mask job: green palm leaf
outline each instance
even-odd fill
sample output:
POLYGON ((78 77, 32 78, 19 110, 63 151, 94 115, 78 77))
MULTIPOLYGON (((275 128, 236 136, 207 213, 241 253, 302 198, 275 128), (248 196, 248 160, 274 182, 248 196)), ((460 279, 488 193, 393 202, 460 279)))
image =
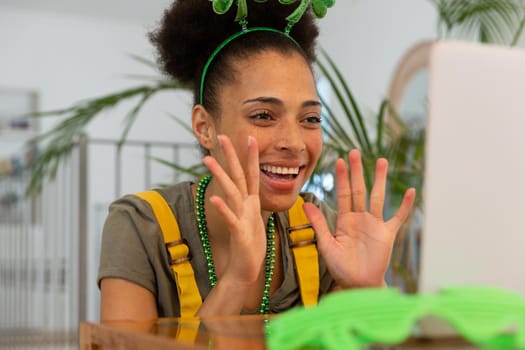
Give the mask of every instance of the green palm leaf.
POLYGON ((192 136, 193 132, 192 125, 185 120, 182 119, 170 113, 167 115, 171 118, 192 136))
POLYGON ((188 167, 183 166, 177 163, 168 161, 164 159, 156 157, 151 157, 151 159, 159 163, 174 169, 182 173, 190 175, 197 179, 209 173, 206 167, 203 163, 199 163, 188 167))
POLYGON ((156 82, 132 88, 78 103, 69 108, 33 114, 33 117, 38 118, 49 116, 63 117, 62 121, 50 130, 31 139, 29 143, 43 145, 42 149, 31 165, 31 174, 27 194, 36 194, 40 192, 44 179, 49 178, 54 179, 60 164, 67 159, 88 124, 103 112, 113 108, 122 102, 138 99, 137 103, 126 115, 124 129, 120 138, 119 145, 124 143, 130 130, 143 106, 152 96, 161 91, 185 88, 176 82, 159 78, 156 82))
MULTIPOLYGON (((356 148, 361 150, 363 157, 363 167, 366 185, 370 188, 375 170, 375 162, 377 158, 385 157, 390 160, 388 197, 391 203, 398 204, 409 187, 415 187, 418 195, 417 203, 421 203, 420 199, 423 177, 424 130, 415 130, 404 122, 392 108, 388 100, 383 100, 375 119, 375 128, 368 128, 365 117, 360 110, 349 86, 334 62, 327 54, 323 53, 324 60, 315 62, 329 83, 334 100, 328 105, 322 96, 320 97, 323 104, 323 122, 324 142, 321 156, 314 173, 320 176, 327 173, 333 174, 333 162, 339 157, 345 157, 349 151, 356 148), (334 105, 340 105, 343 115, 338 118, 333 111, 334 105), (387 110, 391 117, 388 123, 384 123, 387 110), (349 123, 340 123, 345 120, 349 123)), ((325 192, 325 197, 329 202, 335 199, 334 194, 325 192)), ((310 190, 319 191, 315 184, 309 182, 310 190)), ((334 202, 329 203, 335 206, 334 202)))
POLYGON ((323 57, 328 63, 328 67, 324 65, 320 60, 317 64, 328 79, 333 90, 337 97, 337 101, 344 110, 346 119, 349 121, 356 136, 359 141, 360 149, 365 155, 370 154, 372 148, 367 129, 364 122, 364 118, 356 101, 345 79, 333 60, 329 57, 327 53, 323 51, 323 57), (330 66, 331 72, 328 69, 330 66), (339 84, 341 88, 338 87, 339 84))
POLYGON ((525 24, 525 2, 520 0, 430 0, 438 10, 439 17, 438 22, 439 38, 445 38, 457 35, 461 38, 470 38, 482 42, 490 43, 509 44, 515 45, 519 38, 525 24))

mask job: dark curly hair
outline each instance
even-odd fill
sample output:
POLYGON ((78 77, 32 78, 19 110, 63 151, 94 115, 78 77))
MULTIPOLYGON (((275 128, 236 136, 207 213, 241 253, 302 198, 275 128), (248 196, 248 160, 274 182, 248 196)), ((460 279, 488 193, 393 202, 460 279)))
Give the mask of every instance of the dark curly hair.
MULTIPOLYGON (((229 36, 239 31, 241 27, 235 20, 235 4, 225 15, 214 14, 210 0, 175 0, 171 7, 166 10, 158 28, 149 34, 149 38, 158 51, 158 61, 164 71, 172 78, 192 88, 195 104, 199 103, 200 78, 206 61, 217 46, 229 36)), ((209 111, 218 111, 217 92, 224 83, 230 82, 235 78, 232 62, 269 49, 284 53, 299 52, 310 65, 315 59, 315 42, 319 32, 312 13, 309 9, 292 29, 290 34, 300 46, 300 48, 291 40, 282 34, 264 31, 257 31, 239 37, 227 45, 214 60, 207 72, 203 103, 209 111)), ((287 23, 285 18, 296 8, 297 4, 283 5, 276 0, 261 3, 248 0, 248 27, 263 26, 283 30, 287 23)))

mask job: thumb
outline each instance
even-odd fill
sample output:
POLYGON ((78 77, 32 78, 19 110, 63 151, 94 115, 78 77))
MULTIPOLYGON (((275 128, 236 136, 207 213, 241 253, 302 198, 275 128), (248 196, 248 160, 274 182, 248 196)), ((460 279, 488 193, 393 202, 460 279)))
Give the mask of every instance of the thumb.
POLYGON ((310 221, 317 236, 317 243, 320 250, 324 251, 325 249, 330 243, 333 238, 332 234, 331 234, 325 218, 321 211, 316 206, 311 203, 304 203, 303 208, 307 216, 310 221))

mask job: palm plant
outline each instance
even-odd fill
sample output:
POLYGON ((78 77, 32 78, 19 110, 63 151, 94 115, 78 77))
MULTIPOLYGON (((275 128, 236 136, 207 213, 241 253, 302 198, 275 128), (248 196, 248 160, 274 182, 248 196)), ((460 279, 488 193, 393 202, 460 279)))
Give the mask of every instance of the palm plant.
MULTIPOLYGON (((151 97, 160 92, 170 90, 185 89, 186 87, 175 81, 157 75, 149 77, 136 77, 146 81, 142 84, 120 91, 78 103, 63 109, 36 113, 32 117, 60 116, 63 120, 50 130, 31 139, 28 143, 43 145, 39 153, 33 159, 31 163, 31 175, 26 194, 35 195, 41 191, 45 178, 55 178, 59 165, 68 158, 88 124, 98 116, 124 102, 129 101, 135 101, 135 105, 127 114, 124 121, 124 127, 119 142, 120 146, 124 143, 130 130, 144 105, 151 97)), ((158 71, 158 67, 155 63, 133 55, 132 58, 158 71)))
MULTIPOLYGON (((362 112, 342 74, 328 54, 323 53, 322 59, 316 63, 324 77, 328 80, 332 94, 336 97, 334 104, 328 105, 322 96, 325 123, 323 129, 325 138, 323 150, 315 172, 318 175, 331 173, 333 177, 333 164, 336 158, 345 158, 347 153, 352 149, 359 149, 362 154, 364 175, 367 188, 371 188, 373 180, 376 159, 382 157, 389 159, 390 165, 389 169, 385 211, 386 216, 391 216, 395 206, 399 204, 406 190, 410 187, 416 188, 416 198, 415 207, 406 223, 401 229, 396 240, 394 252, 391 263, 393 279, 400 280, 405 289, 409 291, 416 291, 416 271, 409 262, 414 260, 413 245, 407 242, 414 237, 409 237, 412 219, 421 205, 421 191, 423 179, 424 130, 412 127, 401 119, 392 108, 388 100, 383 100, 377 114, 372 118, 367 118, 362 112), (338 118, 333 111, 336 106, 344 112, 338 118), (392 118, 386 123, 387 112, 392 118), (372 119, 373 123, 368 123, 372 119)), ((325 199, 334 206, 335 202, 334 194, 331 189, 326 189, 323 194, 325 199)), ((319 188, 314 189, 319 193, 319 188)))
MULTIPOLYGON (((391 262, 393 277, 406 291, 413 292, 417 291, 417 272, 419 231, 416 225, 411 226, 415 218, 422 215, 422 202, 421 193, 424 177, 424 150, 425 130, 418 125, 412 125, 404 121, 392 107, 388 100, 383 100, 376 115, 371 118, 363 115, 346 81, 334 62, 327 54, 323 53, 323 60, 318 61, 317 65, 329 82, 332 92, 335 97, 335 103, 343 113, 336 116, 334 112, 334 104, 324 103, 325 119, 326 123, 323 128, 326 138, 322 155, 316 170, 317 174, 332 173, 332 165, 336 158, 345 156, 349 150, 356 148, 360 150, 363 156, 364 174, 369 189, 371 185, 376 159, 382 156, 390 160, 387 195, 386 216, 390 215, 408 187, 415 187, 418 195, 411 215, 397 236, 391 262)), ((525 1, 518 0, 430 0, 438 11, 438 26, 439 38, 447 38, 451 37, 490 43, 515 45, 520 37, 525 23, 525 1)), ((334 202, 333 193, 325 190, 324 196, 330 201, 334 202)), ((317 186, 316 191, 323 190, 322 186, 317 186)))
POLYGON ((436 8, 438 12, 438 38, 456 37, 478 41, 484 43, 495 43, 513 46, 517 44, 525 25, 525 2, 522 0, 429 0, 436 8))
POLYGON ((317 168, 317 172, 329 172, 336 158, 343 157, 352 149, 360 149, 364 164, 365 181, 369 189, 372 184, 372 177, 375 167, 375 160, 381 156, 391 160, 391 169, 389 175, 389 182, 392 189, 393 200, 399 200, 403 193, 410 187, 420 188, 421 184, 419 177, 421 173, 422 150, 423 140, 421 130, 415 130, 402 120, 392 108, 388 100, 383 100, 372 126, 368 123, 370 118, 364 116, 342 74, 328 54, 323 53, 323 59, 316 63, 329 83, 332 91, 336 98, 335 103, 339 105, 343 111, 343 120, 337 117, 333 111, 333 106, 328 105, 322 96, 325 124, 323 128, 325 139, 323 152, 317 168), (389 123, 385 123, 387 110, 392 117, 389 123))

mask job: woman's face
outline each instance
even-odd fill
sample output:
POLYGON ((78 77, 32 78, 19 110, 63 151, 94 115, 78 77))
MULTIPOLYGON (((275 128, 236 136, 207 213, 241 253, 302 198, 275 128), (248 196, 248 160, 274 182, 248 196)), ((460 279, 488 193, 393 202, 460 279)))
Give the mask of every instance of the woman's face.
MULTIPOLYGON (((247 144, 248 136, 253 136, 257 141, 259 150, 260 190, 261 205, 263 210, 274 211, 288 210, 293 204, 301 189, 313 171, 322 149, 321 108, 312 73, 304 58, 296 52, 285 54, 274 51, 265 51, 235 63, 236 76, 233 83, 224 86, 219 95, 220 113, 214 124, 216 135, 221 134, 227 135, 231 139, 244 170, 247 164, 247 144)), ((226 166, 219 150, 218 143, 214 142, 210 153, 226 166)))

